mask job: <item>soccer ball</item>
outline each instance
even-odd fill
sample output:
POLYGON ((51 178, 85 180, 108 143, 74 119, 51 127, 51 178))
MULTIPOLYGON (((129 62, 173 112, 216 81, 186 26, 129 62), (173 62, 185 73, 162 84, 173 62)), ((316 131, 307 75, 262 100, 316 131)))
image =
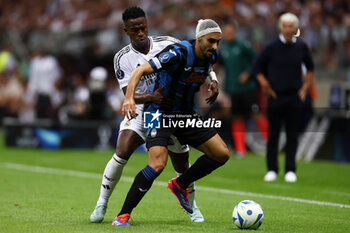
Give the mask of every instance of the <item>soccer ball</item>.
POLYGON ((255 229, 259 228, 262 223, 264 216, 263 210, 259 204, 251 200, 246 200, 239 202, 235 207, 233 211, 233 221, 236 226, 241 229, 255 229))

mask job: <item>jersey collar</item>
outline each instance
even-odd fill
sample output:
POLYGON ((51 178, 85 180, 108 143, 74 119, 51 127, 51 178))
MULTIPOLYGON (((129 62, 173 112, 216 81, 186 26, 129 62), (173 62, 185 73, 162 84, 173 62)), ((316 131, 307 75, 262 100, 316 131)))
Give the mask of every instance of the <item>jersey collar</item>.
MULTIPOLYGON (((148 38, 150 42, 150 46, 149 53, 153 48, 153 41, 152 37, 148 36, 148 38)), ((133 51, 138 54, 146 55, 148 54, 144 54, 140 52, 133 48, 132 44, 130 42, 130 46, 133 51)))
MULTIPOLYGON (((280 33, 279 36, 280 41, 284 44, 287 44, 287 42, 283 35, 280 33)), ((297 39, 295 36, 293 36, 292 41, 293 44, 296 43, 297 39)))

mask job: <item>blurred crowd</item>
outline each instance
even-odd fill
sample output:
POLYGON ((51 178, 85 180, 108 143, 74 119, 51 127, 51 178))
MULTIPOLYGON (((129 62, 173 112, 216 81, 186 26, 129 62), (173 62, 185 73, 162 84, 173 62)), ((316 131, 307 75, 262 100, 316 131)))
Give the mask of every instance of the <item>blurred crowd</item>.
POLYGON ((124 34, 121 19, 121 12, 130 5, 138 5, 147 11, 151 35, 171 35, 181 39, 187 39, 194 36, 194 28, 199 18, 211 18, 219 22, 227 18, 234 18, 240 27, 238 36, 249 41, 258 52, 265 43, 276 36, 276 20, 282 12, 288 11, 297 15, 300 19, 303 38, 310 44, 317 64, 330 69, 349 66, 350 40, 350 3, 346 0, 253 0, 146 0, 139 1, 121 0, 45 0, 35 1, 19 0, 9 1, 1 0, 0 5, 0 28, 8 34, 8 38, 16 43, 16 52, 23 56, 40 47, 44 46, 56 54, 69 54, 82 55, 86 49, 90 53, 101 55, 113 53, 127 43, 127 39, 124 34))
POLYGON ((52 119, 64 124, 71 120, 116 120, 120 121, 122 119, 120 110, 124 96, 113 76, 109 76, 108 70, 101 66, 97 66, 91 69, 86 77, 77 72, 66 74, 56 58, 44 49, 40 49, 31 58, 26 71, 21 70, 19 65, 10 51, 2 51, 0 54, 0 117, 17 117, 20 121, 31 123, 38 119, 52 119))
POLYGON ((278 34, 276 23, 280 14, 287 11, 294 13, 300 18, 301 36, 310 46, 317 69, 331 71, 348 69, 350 65, 350 2, 346 0, 224 0, 117 0, 42 0, 38 1, 18 0, 0 0, 0 116, 15 116, 25 120, 32 120, 36 118, 54 118, 63 121, 70 119, 113 119, 119 111, 122 98, 113 70, 113 55, 129 42, 124 32, 121 17, 123 10, 132 5, 137 5, 143 8, 147 13, 150 35, 169 35, 182 39, 194 38, 194 28, 199 18, 211 18, 220 23, 228 19, 234 19, 238 26, 237 37, 249 41, 257 53, 271 40, 276 38, 278 34), (105 108, 98 111, 93 107, 96 101, 104 101, 105 108), (39 101, 42 109, 34 108, 39 101))

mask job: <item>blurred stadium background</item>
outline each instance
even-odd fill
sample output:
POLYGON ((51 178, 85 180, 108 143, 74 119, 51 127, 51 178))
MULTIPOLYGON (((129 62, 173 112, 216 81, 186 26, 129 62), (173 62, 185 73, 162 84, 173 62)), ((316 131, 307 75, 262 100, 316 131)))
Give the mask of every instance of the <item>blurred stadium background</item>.
MULTIPOLYGON (((302 137, 298 152, 298 160, 304 156, 306 161, 317 159, 311 163, 300 161, 298 165, 298 183, 289 184, 280 179, 273 183, 262 182, 265 171, 265 158, 256 155, 264 155, 265 146, 254 125, 249 124, 246 139, 249 151, 244 159, 233 156, 224 167, 211 176, 197 182, 198 191, 196 198, 206 218, 206 224, 193 225, 182 211, 169 192, 165 190, 166 181, 174 176, 174 172, 169 165, 155 183, 140 205, 132 214, 135 221, 133 232, 232 232, 234 226, 231 218, 234 205, 243 199, 253 199, 262 205, 266 218, 259 232, 348 232, 350 211, 349 171, 350 147, 350 0, 110 0, 0 0, 0 206, 0 232, 116 232, 110 224, 122 202, 136 173, 145 165, 147 157, 145 152, 135 153, 126 166, 120 183, 110 202, 110 208, 103 224, 91 224, 89 218, 98 194, 103 169, 113 153, 123 97, 114 74, 113 57, 116 52, 130 42, 124 33, 121 14, 129 6, 137 5, 144 9, 148 17, 149 35, 169 35, 182 39, 190 39, 194 37, 195 26, 199 18, 211 18, 220 23, 229 18, 235 20, 239 26, 237 36, 249 42, 257 53, 270 41, 278 36, 277 19, 281 13, 288 11, 296 14, 300 20, 301 38, 309 44, 316 67, 315 74, 318 97, 313 99, 313 115, 302 137), (37 101, 41 102, 39 108, 34 108, 37 101), (157 218, 149 218, 157 212, 157 218)), ((204 108, 203 113, 222 119, 224 124, 221 133, 228 145, 233 149, 227 110, 215 105, 210 109, 204 108)), ((224 70, 219 66, 218 77, 221 83, 224 76, 224 70)), ((191 163, 199 156, 199 152, 192 150, 191 163)), ((264 110, 264 97, 260 94, 260 104, 264 110)), ((205 87, 200 95, 206 95, 205 87)), ((285 162, 281 157, 280 166, 285 162)))
MULTIPOLYGON (((121 14, 128 6, 137 5, 144 9, 148 17, 149 35, 169 35, 182 39, 190 39, 194 37, 194 28, 199 18, 212 18, 219 23, 228 18, 234 19, 239 24, 238 37, 249 41, 256 52, 260 52, 264 46, 278 35, 276 24, 278 18, 281 13, 288 11, 296 14, 300 20, 301 37, 309 44, 316 66, 316 87, 319 97, 313 101, 317 125, 308 132, 315 133, 308 137, 317 138, 313 148, 306 150, 310 160, 314 157, 350 161, 349 135, 350 89, 350 2, 346 0, 266 0, 262 1, 252 0, 145 0, 141 1, 119 0, 44 0, 37 1, 19 0, 8 1, 0 0, 0 105, 1 127, 6 145, 18 147, 39 147, 53 149, 67 147, 112 149, 115 141, 117 122, 121 120, 120 109, 123 98, 114 75, 113 64, 113 57, 115 53, 130 42, 123 30, 121 14), (36 79, 36 75, 50 76, 51 82, 40 91, 30 79, 36 79), (35 98, 41 92, 49 94, 49 100, 42 98, 41 103, 50 107, 34 110, 35 98), (323 153, 317 152, 321 146, 323 153)), ((263 149, 252 146, 256 152, 263 154, 263 149)), ((219 79, 224 76, 219 71, 219 79)))

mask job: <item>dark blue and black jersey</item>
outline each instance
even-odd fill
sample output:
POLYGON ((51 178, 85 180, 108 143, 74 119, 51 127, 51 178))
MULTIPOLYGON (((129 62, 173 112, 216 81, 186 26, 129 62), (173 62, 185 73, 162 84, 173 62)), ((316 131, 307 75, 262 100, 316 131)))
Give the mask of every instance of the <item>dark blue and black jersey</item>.
POLYGON ((168 46, 148 62, 152 67, 154 71, 158 73, 158 76, 154 84, 153 92, 159 87, 165 86, 162 94, 168 97, 174 101, 174 106, 170 111, 161 108, 154 103, 146 104, 144 110, 147 111, 156 111, 157 109, 161 112, 184 113, 182 112, 191 113, 197 110, 196 109, 194 101, 195 93, 200 90, 200 85, 204 83, 209 73, 209 68, 216 62, 218 51, 209 59, 202 60, 196 57, 194 48, 195 40, 190 41, 183 41, 168 46))

